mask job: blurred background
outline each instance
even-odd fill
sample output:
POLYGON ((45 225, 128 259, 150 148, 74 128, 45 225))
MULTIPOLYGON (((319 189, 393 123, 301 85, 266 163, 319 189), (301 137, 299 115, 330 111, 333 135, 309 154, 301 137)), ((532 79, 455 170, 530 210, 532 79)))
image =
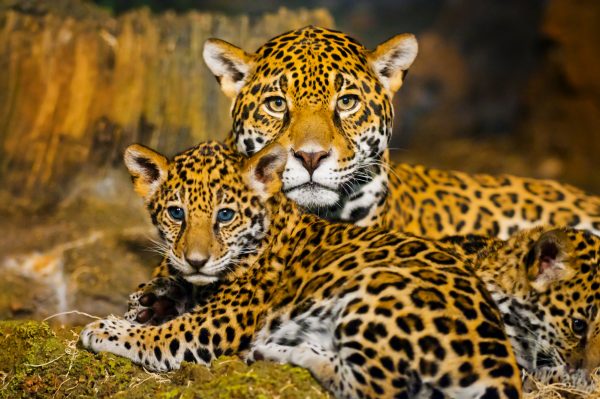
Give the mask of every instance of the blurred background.
MULTIPOLYGON (((392 155, 395 160, 474 172, 506 173, 556 179, 582 187, 593 194, 600 194, 600 45, 600 3, 596 0, 381 0, 377 1, 325 0, 279 1, 157 0, 0 0, 0 228, 5 232, 0 239, 0 318, 38 318, 73 309, 99 315, 124 313, 126 295, 147 278, 159 256, 151 250, 152 227, 148 224, 142 202, 134 195, 120 158, 125 145, 139 141, 171 155, 208 138, 223 138, 229 127, 229 104, 201 59, 203 40, 214 35, 252 51, 274 35, 310 24, 336 28, 353 36, 369 48, 398 33, 415 32, 421 48, 404 86, 394 99, 396 115, 392 155)), ((63 316, 53 320, 77 324, 77 317, 63 316)))

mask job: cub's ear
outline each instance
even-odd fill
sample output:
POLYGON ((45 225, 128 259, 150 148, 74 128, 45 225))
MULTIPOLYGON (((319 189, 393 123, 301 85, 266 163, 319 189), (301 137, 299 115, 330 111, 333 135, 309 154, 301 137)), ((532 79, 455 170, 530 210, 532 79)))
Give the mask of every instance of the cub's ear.
POLYGON ((553 283, 562 280, 567 280, 575 275, 575 271, 569 263, 569 255, 571 252, 572 246, 571 242, 564 231, 560 229, 555 229, 543 233, 533 245, 526 256, 525 261, 527 272, 527 276, 532 287, 539 292, 546 290, 553 283))
POLYGON ((206 41, 204 45, 203 56, 206 64, 218 81, 223 91, 229 98, 234 99, 244 85, 247 77, 254 64, 254 57, 243 50, 229 43, 222 40, 213 38, 206 41))
POLYGON ((391 38, 377 46, 368 56, 369 63, 376 73, 385 88, 391 96, 402 86, 404 78, 409 68, 415 59, 418 52, 418 44, 414 35, 410 34, 401 34, 391 38))
POLYGON ((280 144, 271 144, 250 158, 246 163, 244 175, 247 184, 264 199, 268 199, 277 193, 281 191, 282 185, 281 176, 283 173, 287 160, 287 152, 280 144))
POLYGON ((124 160, 133 181, 135 191, 148 202, 161 184, 167 178, 169 162, 168 159, 159 153, 147 147, 138 144, 134 144, 127 147, 124 154, 124 160))

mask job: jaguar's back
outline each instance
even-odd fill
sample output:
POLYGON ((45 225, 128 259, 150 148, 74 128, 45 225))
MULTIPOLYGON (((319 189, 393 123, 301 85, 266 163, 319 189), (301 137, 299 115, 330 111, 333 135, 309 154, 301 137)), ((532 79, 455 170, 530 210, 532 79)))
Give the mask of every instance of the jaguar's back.
POLYGON ((482 174, 471 175, 461 172, 432 169, 417 165, 397 164, 390 173, 390 189, 380 223, 387 228, 409 232, 431 238, 441 238, 448 235, 467 234, 477 234, 506 239, 516 232, 542 225, 564 226, 588 230, 600 235, 600 197, 590 195, 574 187, 550 180, 543 180, 504 175, 495 176, 482 174))

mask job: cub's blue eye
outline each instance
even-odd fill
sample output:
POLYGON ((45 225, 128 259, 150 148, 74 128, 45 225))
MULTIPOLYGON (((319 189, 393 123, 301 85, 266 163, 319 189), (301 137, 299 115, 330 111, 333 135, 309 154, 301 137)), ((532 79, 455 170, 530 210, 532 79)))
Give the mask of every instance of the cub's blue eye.
POLYGON ((184 219, 185 214, 184 210, 180 207, 174 206, 170 206, 167 210, 170 216, 175 220, 180 221, 184 219))
POLYGON ((232 220, 235 214, 234 210, 233 210, 229 208, 223 208, 218 211, 217 216, 217 221, 220 222, 227 222, 232 220))

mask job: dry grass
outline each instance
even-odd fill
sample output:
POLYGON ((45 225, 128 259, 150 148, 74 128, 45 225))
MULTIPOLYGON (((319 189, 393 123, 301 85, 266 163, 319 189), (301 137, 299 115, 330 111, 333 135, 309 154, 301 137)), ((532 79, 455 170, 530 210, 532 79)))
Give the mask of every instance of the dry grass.
POLYGON ((579 388, 575 385, 566 382, 558 383, 545 383, 537 379, 527 372, 524 372, 524 387, 527 392, 523 395, 525 399, 560 399, 564 398, 575 399, 585 398, 600 399, 600 380, 599 369, 596 369, 591 378, 593 383, 596 388, 594 391, 590 391, 579 388))

